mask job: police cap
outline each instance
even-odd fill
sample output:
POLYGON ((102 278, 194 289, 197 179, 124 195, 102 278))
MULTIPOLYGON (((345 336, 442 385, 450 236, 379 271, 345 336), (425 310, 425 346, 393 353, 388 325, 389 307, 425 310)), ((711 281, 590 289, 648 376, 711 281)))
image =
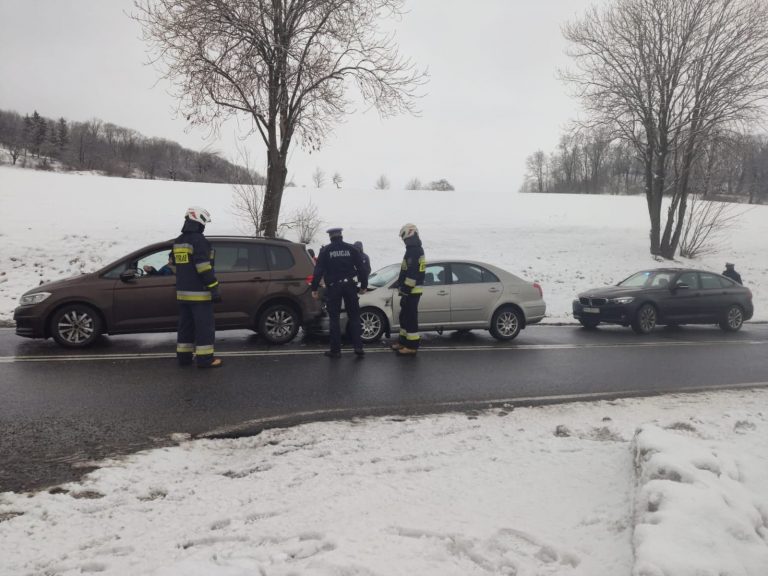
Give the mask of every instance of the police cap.
POLYGON ((333 227, 326 230, 326 231, 329 235, 332 238, 338 236, 342 236, 342 234, 343 228, 339 227, 333 227))

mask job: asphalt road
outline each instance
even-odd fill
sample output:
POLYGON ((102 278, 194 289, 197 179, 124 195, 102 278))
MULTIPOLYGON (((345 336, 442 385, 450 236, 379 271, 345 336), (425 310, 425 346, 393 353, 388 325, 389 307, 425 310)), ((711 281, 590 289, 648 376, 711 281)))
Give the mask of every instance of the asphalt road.
POLYGON ((348 351, 340 360, 330 360, 321 355, 327 344, 321 340, 298 340, 285 347, 269 347, 250 332, 224 332, 217 334, 217 352, 225 358, 225 367, 214 371, 177 367, 174 359, 175 335, 105 337, 92 349, 74 352, 61 349, 52 342, 18 339, 12 330, 0 329, 0 491, 36 489, 75 479, 91 469, 93 460, 173 443, 174 432, 214 438, 256 433, 265 428, 307 421, 370 415, 391 415, 476 409, 499 404, 522 405, 759 384, 768 383, 768 325, 748 324, 738 334, 726 334, 712 327, 661 328, 648 337, 637 337, 631 330, 615 327, 589 331, 574 327, 533 326, 511 343, 498 343, 483 332, 427 334, 417 358, 398 358, 383 345, 369 347, 366 359, 357 359, 348 351))

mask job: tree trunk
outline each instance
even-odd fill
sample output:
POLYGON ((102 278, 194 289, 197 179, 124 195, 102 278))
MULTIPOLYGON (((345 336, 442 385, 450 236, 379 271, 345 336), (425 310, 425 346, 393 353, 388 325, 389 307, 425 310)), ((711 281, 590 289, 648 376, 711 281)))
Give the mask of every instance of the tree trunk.
POLYGON ((285 183, 287 176, 287 170, 285 157, 275 150, 269 152, 269 161, 267 171, 267 180, 262 218, 263 228, 263 234, 268 237, 275 237, 276 235, 283 192, 285 183))

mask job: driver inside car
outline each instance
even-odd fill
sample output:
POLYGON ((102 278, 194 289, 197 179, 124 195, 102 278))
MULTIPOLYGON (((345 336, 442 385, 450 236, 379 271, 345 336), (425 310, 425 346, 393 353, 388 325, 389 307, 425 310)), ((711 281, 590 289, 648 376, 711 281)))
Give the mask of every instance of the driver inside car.
POLYGON ((163 266, 159 269, 157 269, 153 266, 149 265, 144 265, 143 269, 146 274, 152 276, 166 276, 175 274, 173 258, 172 253, 169 253, 168 258, 168 262, 163 266))

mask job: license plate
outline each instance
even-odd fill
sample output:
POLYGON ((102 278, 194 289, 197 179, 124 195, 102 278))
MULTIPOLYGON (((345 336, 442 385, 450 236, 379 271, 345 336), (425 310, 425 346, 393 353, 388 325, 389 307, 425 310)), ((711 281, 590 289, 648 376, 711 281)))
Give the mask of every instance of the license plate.
POLYGON ((600 313, 600 309, 599 308, 591 307, 583 307, 583 309, 582 309, 584 313, 600 313))

